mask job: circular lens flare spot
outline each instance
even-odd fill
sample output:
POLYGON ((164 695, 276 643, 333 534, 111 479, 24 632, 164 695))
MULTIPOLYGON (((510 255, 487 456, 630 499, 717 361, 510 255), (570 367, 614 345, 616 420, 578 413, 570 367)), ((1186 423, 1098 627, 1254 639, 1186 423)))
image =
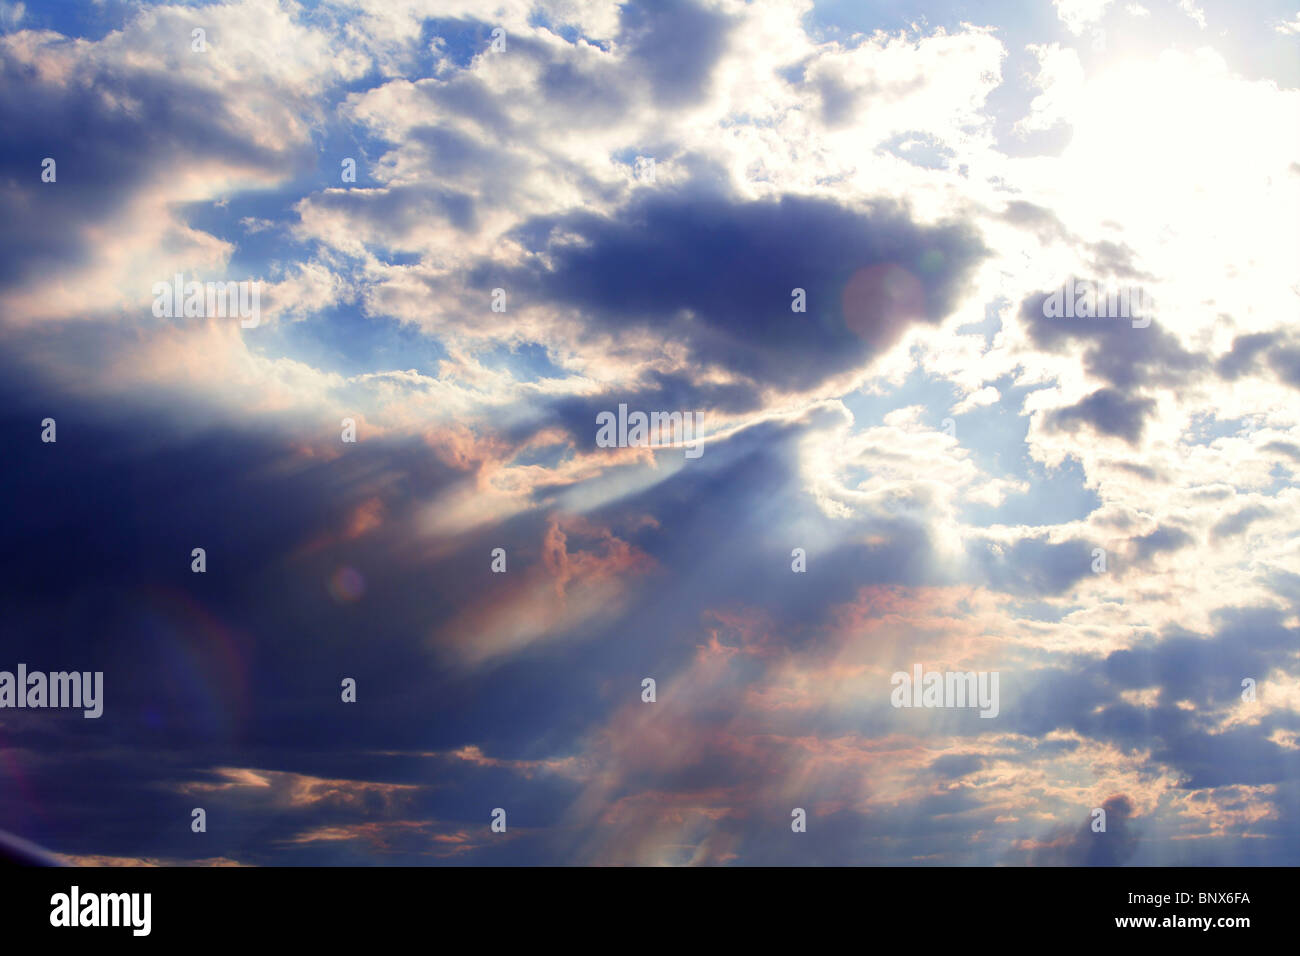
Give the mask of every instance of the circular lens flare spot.
POLYGON ((337 569, 330 578, 329 585, 329 591, 334 600, 339 603, 351 603, 360 599, 365 591, 365 582, 361 573, 352 567, 345 566, 337 569))
POLYGON ((923 285, 912 273, 897 264, 885 263, 859 269, 847 282, 842 295, 842 310, 846 324, 853 332, 876 349, 888 348, 901 334, 908 323, 925 319, 925 297, 923 285))

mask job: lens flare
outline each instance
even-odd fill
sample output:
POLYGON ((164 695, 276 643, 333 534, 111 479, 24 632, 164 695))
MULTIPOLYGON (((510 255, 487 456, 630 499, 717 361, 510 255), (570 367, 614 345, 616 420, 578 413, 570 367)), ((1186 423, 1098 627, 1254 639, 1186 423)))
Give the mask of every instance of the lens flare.
POLYGON ((337 569, 330 578, 328 588, 331 595, 337 603, 352 603, 360 599, 365 591, 365 581, 360 572, 349 566, 344 566, 337 569))

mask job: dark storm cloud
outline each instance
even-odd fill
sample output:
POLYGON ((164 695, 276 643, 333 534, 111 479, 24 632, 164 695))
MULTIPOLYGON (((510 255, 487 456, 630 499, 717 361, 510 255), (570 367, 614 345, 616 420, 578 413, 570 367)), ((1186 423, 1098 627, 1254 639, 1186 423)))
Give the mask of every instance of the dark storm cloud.
POLYGON ((1291 779, 1300 768, 1300 755, 1268 739, 1278 730, 1300 730, 1300 720, 1289 710, 1270 710, 1255 724, 1219 729, 1216 716, 1242 701, 1242 679, 1255 678, 1262 701, 1274 690, 1264 677, 1286 663, 1297 634, 1282 623, 1283 613, 1270 607, 1221 610, 1214 618, 1215 632, 1208 636, 1175 631, 1095 660, 1080 660, 1071 667, 1042 671, 1020 692, 1016 681, 1005 680, 1002 710, 1018 732, 1038 737, 1064 728, 1094 740, 1110 741, 1125 749, 1150 750, 1152 760, 1180 771, 1182 788, 1272 784, 1291 779), (1137 706, 1121 700, 1122 691, 1158 689, 1155 706, 1137 706), (1190 701, 1191 709, 1178 705, 1190 701))
POLYGON ((725 49, 728 36, 733 24, 729 17, 685 0, 668 0, 650 5, 626 4, 622 7, 618 44, 629 51, 629 59, 636 75, 649 82, 654 102, 666 109, 688 105, 704 96, 715 66, 725 49))
MULTIPOLYGON (((363 539, 345 548, 310 548, 313 541, 342 538, 357 507, 378 497, 392 519, 406 520, 415 504, 463 478, 414 442, 373 442, 366 454, 329 460, 297 459, 285 449, 298 436, 253 434, 219 426, 193 435, 142 409, 120 406, 109 412, 69 398, 11 395, 2 424, 13 442, 15 467, 0 476, 0 493, 22 505, 7 526, 4 555, 16 626, 10 653, 40 657, 54 639, 67 659, 114 666, 124 675, 114 681, 114 697, 124 712, 147 702, 131 698, 167 686, 164 640, 191 629, 198 612, 220 607, 236 652, 257 657, 261 665, 249 674, 267 702, 281 697, 285 668, 314 665, 296 657, 307 646, 344 648, 359 623, 355 610, 332 603, 325 585, 343 550, 359 565, 381 557, 375 542, 363 539), (57 420, 58 443, 39 442, 39 422, 46 413, 57 420), (206 549, 207 573, 190 572, 191 549, 206 549), (410 498, 394 492, 394 476, 410 498)), ((376 648, 398 637, 385 621, 382 615, 365 625, 376 648)), ((182 706, 174 716, 184 730, 203 731, 182 706)), ((371 593, 386 589, 383 577, 370 582, 371 593)))
POLYGON ((1155 322, 1144 328, 1133 328, 1130 319, 1118 318, 1048 317, 1043 306, 1051 292, 1036 292, 1022 301, 1020 315, 1035 346, 1061 355, 1083 349, 1082 360, 1086 370, 1118 388, 1132 388, 1147 385, 1178 386, 1208 369, 1208 361, 1202 356, 1185 350, 1174 335, 1164 330, 1155 322))
POLYGON ((1094 818, 1091 809, 1087 812, 1085 821, 1076 827, 1059 827, 1013 851, 1008 861, 1020 865, 1043 866, 1116 866, 1125 863, 1137 850, 1137 835, 1133 822, 1133 803, 1127 795, 1110 796, 1101 806, 1105 813, 1105 832, 1093 831, 1094 818))
POLYGON ((548 105, 569 115, 581 116, 584 126, 615 122, 622 118, 632 107, 630 94, 615 81, 611 70, 585 68, 580 64, 570 61, 548 61, 540 74, 539 85, 548 105))
MULTIPOLYGON (((925 531, 905 520, 881 516, 860 523, 874 543, 833 543, 837 527, 808 498, 788 494, 797 480, 792 449, 810 427, 838 419, 747 428, 664 481, 587 514, 599 525, 646 513, 659 523, 622 535, 657 561, 660 576, 613 622, 571 628, 570 641, 546 648, 547 681, 537 681, 538 654, 522 654, 476 676, 449 672, 436 662, 429 639, 460 609, 495 601, 503 581, 487 572, 491 547, 507 547, 515 575, 541 562, 546 514, 529 512, 451 543, 449 553, 427 556, 412 537, 421 503, 474 477, 446 466, 419 441, 365 440, 338 458, 286 458, 285 445, 303 436, 214 427, 197 434, 151 412, 147 402, 97 408, 51 392, 35 379, 9 369, 0 427, 13 451, 0 493, 17 505, 4 550, 9 663, 105 671, 105 716, 95 721, 31 712, 4 721, 29 791, 47 795, 38 816, 17 787, 0 786, 0 821, 59 852, 306 863, 445 860, 422 855, 437 833, 486 829, 486 808, 509 805, 512 826, 555 832, 474 850, 446 861, 556 862, 573 854, 572 830, 555 829, 576 795, 574 780, 443 758, 381 757, 379 751, 451 750, 473 743, 495 758, 528 760, 582 751, 584 737, 617 702, 591 689, 620 678, 633 693, 644 673, 673 674, 697 654, 705 609, 772 602, 773 619, 795 645, 868 581, 924 583, 933 579, 925 531), (289 804, 290 783, 184 792, 194 782, 223 784, 222 766, 343 780, 329 801, 289 804), (771 540, 764 511, 777 502, 824 546, 810 549, 816 575, 792 575, 790 549, 801 541, 771 540), (344 564, 361 572, 367 590, 355 603, 331 598, 329 579, 344 564), (343 534, 356 507, 378 499, 386 521, 356 540, 343 534), (364 826, 372 836, 348 841, 292 842, 313 828, 364 826), (209 810, 209 839, 179 842, 195 805, 209 810), (48 413, 58 420, 58 443, 41 444, 39 421, 48 413), (358 704, 339 701, 342 676, 358 680, 358 704), (207 573, 190 572, 190 548, 207 548, 207 573), (384 796, 364 782, 415 786, 384 796), (394 825, 391 847, 374 832, 394 825), (402 820, 428 826, 402 835, 402 820)), ((643 782, 648 786, 721 784, 716 767, 643 782)))
POLYGON ((880 203, 858 212, 827 201, 788 196, 776 201, 753 201, 679 192, 642 197, 610 219, 587 212, 535 220, 516 231, 516 238, 545 256, 548 265, 510 273, 482 265, 471 279, 472 286, 518 288, 521 300, 545 301, 582 309, 606 330, 639 326, 687 346, 692 362, 721 366, 765 385, 803 389, 866 363, 894 343, 912 322, 937 323, 953 309, 962 291, 962 283, 984 251, 978 237, 965 225, 918 226, 903 208, 880 203), (807 290, 807 314, 791 312, 792 289, 807 290))
POLYGON ((1049 430, 1073 432, 1081 425, 1090 425, 1099 433, 1121 438, 1133 446, 1140 441, 1147 418, 1154 414, 1156 407, 1155 399, 1140 397, 1127 397, 1115 389, 1103 388, 1092 393, 1073 405, 1067 406, 1047 412, 1045 424, 1049 430))
POLYGON ((1294 342, 1290 342, 1276 347, 1269 353, 1269 365, 1284 383, 1296 388, 1300 388, 1300 346, 1294 342))
POLYGON ((1278 333, 1272 332, 1239 335, 1234 339, 1231 349, 1216 361, 1216 370, 1221 377, 1230 381, 1235 380, 1253 368, 1259 355, 1269 349, 1279 338, 1278 333))
MULTIPOLYGON (((10 466, 0 472, 0 494, 12 504, 2 553, 6 602, 6 666, 104 671, 104 715, 96 721, 52 711, 4 711, 3 727, 15 761, 0 772, 0 822, 60 852, 197 857, 228 855, 250 862, 362 862, 373 847, 285 843, 305 828, 414 818, 487 830, 486 810, 508 800, 521 825, 552 826, 573 797, 573 784, 560 779, 532 780, 467 762, 384 759, 375 751, 458 748, 475 741, 498 755, 544 756, 570 748, 591 719, 590 697, 562 679, 539 686, 530 668, 506 668, 476 683, 472 695, 432 661, 428 637, 457 609, 488 598, 487 556, 492 545, 506 545, 515 562, 539 561, 542 515, 504 526, 441 557, 425 554, 410 541, 421 503, 473 476, 448 467, 419 440, 365 440, 354 455, 296 458, 285 447, 310 436, 215 427, 195 433, 150 410, 146 401, 99 407, 52 392, 22 370, 6 367, 0 430, 11 447, 10 466), (258 787, 185 794, 178 788, 195 781, 219 781, 218 767, 269 769, 341 780, 419 785, 390 806, 363 795, 356 804, 262 805, 258 787), (331 596, 330 579, 340 566, 353 566, 364 578, 365 594, 351 602, 331 596), (379 501, 386 521, 360 538, 345 533, 357 507, 379 501), (195 805, 211 813, 207 841, 178 840, 195 805), (342 704, 339 683, 345 675, 358 680, 358 704, 342 704), (57 419, 57 443, 40 442, 41 418, 57 419), (207 573, 191 572, 191 548, 206 548, 207 573), (519 720, 546 731, 518 735, 519 720), (39 813, 26 799, 40 793, 39 813)), ((574 681, 590 686, 594 679, 575 654, 574 681)), ((512 861, 537 860, 531 849, 510 848, 512 861)))
MULTIPOLYGON (((481 492, 492 476, 416 437, 369 438, 337 455, 337 421, 319 423, 333 447, 321 453, 310 423, 224 415, 149 385, 88 402, 0 358, 0 495, 9 505, 3 543, 4 669, 21 660, 34 667, 105 670, 105 715, 0 712, 0 827, 63 852, 296 863, 569 863, 609 836, 604 814, 622 797, 650 828, 683 807, 709 819, 680 851, 756 864, 965 862, 1003 849, 1005 801, 966 779, 1019 745, 921 759, 904 800, 883 806, 872 782, 876 748, 836 753, 847 737, 874 743, 905 725, 831 702, 789 714, 780 704, 786 679, 835 649, 846 609, 874 614, 863 589, 953 584, 922 514, 863 509, 831 519, 810 489, 802 443, 842 413, 819 406, 798 420, 751 423, 680 468, 615 465, 572 486, 559 474, 508 517, 452 534, 427 530, 444 494, 481 492), (605 618, 566 620, 486 667, 446 668, 445 624, 468 610, 505 606, 518 579, 554 559, 550 507, 613 536, 655 565, 627 584, 626 606, 605 618), (659 715, 695 711, 662 763, 609 760, 599 744, 648 673, 661 676, 659 715), (712 694, 678 695, 717 618, 758 617, 761 646, 714 645, 731 670, 712 694), (830 805, 792 845, 787 788, 808 779, 804 806, 830 805), (591 799, 590 772, 617 787, 586 821, 574 809, 591 799), (355 569, 365 593, 340 597, 330 586, 340 568, 355 569), (488 810, 509 807, 511 833, 488 836, 488 810), (209 832, 200 839, 188 830, 192 807, 209 810, 209 832), (489 573, 492 548, 509 551, 510 575, 489 573), (359 680, 358 704, 339 701, 340 677, 359 680), (809 574, 791 573, 791 548, 807 547, 809 574), (44 416, 58 418, 59 442, 39 442, 44 416), (190 573, 193 546, 207 548, 208 573, 190 573)), ((618 407, 754 413, 770 388, 805 388, 867 365, 915 323, 936 324, 951 312, 984 249, 969 225, 922 226, 896 205, 853 207, 799 197, 751 202, 730 194, 730 172, 701 154, 678 154, 667 130, 637 150, 670 157, 688 192, 661 183, 610 216, 581 212, 536 219, 514 232, 529 253, 522 266, 481 265, 471 282, 509 287, 512 303, 568 306, 597 335, 644 330, 687 353, 686 367, 581 396, 537 397, 526 429, 491 435, 494 450, 558 425, 590 453, 597 413, 618 407), (793 287, 808 290, 808 313, 790 312, 793 287), (710 364, 736 374, 731 382, 698 373, 710 364)), ((1268 737, 1300 730, 1294 711, 1271 710, 1257 723, 1219 725, 1249 676, 1269 700, 1268 676, 1292 664, 1297 635, 1282 611, 1247 609, 1218 616, 1212 634, 1165 633, 1099 659, 1044 649, 1041 668, 1004 680, 1001 721, 935 722, 916 739, 921 754, 945 734, 1011 729, 1035 757, 1076 752, 1086 769, 1097 742, 1115 744, 1143 782, 1172 768, 1183 788, 1273 784, 1280 819, 1259 824, 1274 857, 1294 856, 1296 754, 1268 737), (1155 686, 1156 706, 1136 706, 1119 695, 1155 686)), ((678 113, 707 97, 733 21, 687 2, 624 5, 614 57, 512 35, 509 49, 539 86, 510 104, 475 75, 414 81, 433 119, 402 140, 434 183, 313 194, 307 203, 397 243, 429 226, 474 231, 533 177, 544 126, 594 128, 649 106, 678 113)), ((0 284, 59 271, 82 255, 81 226, 111 227, 131 199, 199 158, 265 177, 320 158, 259 148, 217 94, 115 64, 83 65, 65 88, 40 81, 0 53, 0 284), (42 156, 59 159, 58 185, 39 182, 42 156)), ((1080 358, 1106 387, 1045 419, 1049 428, 1091 427, 1136 443, 1155 404, 1142 390, 1178 386, 1210 366, 1163 331, 1104 320, 1046 320, 1027 323, 1036 346, 1080 358)), ((1091 543, 1026 538, 996 552, 979 541, 967 547, 975 582, 1031 598, 1057 596, 1091 573, 1091 543)), ((1024 849, 1015 862, 1109 864, 1130 861, 1137 845, 1128 797, 1110 798, 1107 834, 1065 826, 1024 849)), ((70 372, 106 344, 150 332, 96 324, 5 344, 70 372)), ((1300 347, 1283 332, 1243 338, 1215 368, 1227 379, 1263 368, 1300 387, 1300 347)), ((878 90, 823 73, 818 80, 826 122, 846 123, 878 90)), ((623 191, 556 155, 545 168, 599 209, 623 191)), ((1083 246, 1099 274, 1144 280, 1129 247, 1106 241, 1083 246)), ((1013 202, 1006 220, 1079 247, 1050 209, 1013 202)), ((1139 560, 1193 544, 1182 529, 1166 524, 1132 542, 1139 560)), ((474 34, 451 52, 462 68, 485 45, 487 25, 464 20, 446 27, 474 34)), ((1249 507, 1221 519, 1213 534, 1240 534, 1257 517, 1249 507)), ((1300 576, 1261 570, 1280 596, 1296 600, 1300 576)), ((1060 601, 1024 604, 1061 624, 1060 601)), ((631 751, 656 745, 636 728, 621 740, 631 751)), ((1273 441, 1263 449, 1300 459, 1296 444, 1273 441)), ((1076 640, 1092 625, 1065 622, 1061 631, 1076 640)), ((517 620, 544 617, 521 601, 517 620)))
MULTIPOLYGON (((400 442, 364 444, 364 454, 298 470, 278 468, 275 443, 217 431, 187 442, 146 418, 114 411, 109 422, 64 399, 18 391, 6 396, 4 430, 17 457, 1 491, 25 513, 7 557, 10 649, 30 662, 50 656, 108 673, 106 715, 99 722, 27 714, 18 734, 28 786, 47 796, 37 817, 14 787, 0 788, 0 812, 12 828, 61 852, 235 858, 250 862, 553 862, 572 858, 575 832, 561 825, 578 792, 576 781, 449 759, 376 755, 380 749, 452 749, 474 741, 494 756, 528 759, 575 752, 612 703, 590 689, 610 680, 635 688, 642 673, 674 674, 696 654, 704 608, 765 605, 784 646, 798 647, 835 606, 868 582, 932 583, 923 532, 879 516, 858 529, 887 534, 886 542, 812 548, 809 575, 790 574, 788 541, 769 541, 765 513, 776 504, 814 539, 826 541, 830 520, 793 494, 792 448, 807 428, 831 422, 752 426, 653 487, 591 513, 598 523, 644 512, 660 522, 629 539, 656 559, 666 576, 594 639, 548 650, 545 681, 537 681, 538 658, 525 656, 465 683, 451 680, 432 666, 419 638, 464 603, 492 599, 482 558, 497 543, 507 546, 517 571, 538 558, 541 516, 527 515, 474 536, 446 560, 425 560, 385 528, 373 542, 328 545, 315 557, 291 558, 305 540, 338 527, 351 505, 378 493, 398 526, 414 520, 403 499, 424 499, 464 477, 400 442), (195 781, 224 782, 216 767, 245 767, 416 787, 389 793, 341 785, 330 799, 286 806, 249 787, 190 793, 177 789, 195 781), (219 619, 232 649, 250 664, 242 712, 228 695, 206 709, 174 655, 220 676, 226 664, 186 606, 219 619), (521 836, 451 857, 431 856, 459 833, 486 829, 485 808, 506 805, 521 836), (369 591, 358 605, 336 605, 325 592, 329 572, 344 561, 364 571, 369 591), (209 810, 211 837, 203 844, 175 840, 159 820, 186 826, 193 805, 209 810), (301 834, 324 827, 368 827, 357 840, 293 843, 301 834), (59 415, 60 442, 47 447, 34 440, 42 408, 59 415), (207 576, 188 573, 188 547, 201 538, 211 543, 207 576), (362 702, 351 712, 338 702, 338 675, 358 677, 362 702), (153 588, 188 593, 180 604, 151 598, 153 588)), ((1226 615, 1216 637, 1178 636, 1089 665, 1047 673, 1022 699, 1005 698, 1003 713, 1034 737, 1062 727, 1129 746, 1154 746, 1158 760, 1184 769, 1199 786, 1287 779, 1289 758, 1267 739, 1281 717, 1216 738, 1172 701, 1188 698, 1212 706, 1233 701, 1241 676, 1264 675, 1295 640, 1274 613, 1226 615), (1161 685, 1161 705, 1152 712, 1120 703, 1119 690, 1161 685)), ((1090 550, 1081 541, 1052 546, 1035 540, 1013 547, 997 572, 1006 588, 1051 592, 1090 570, 1090 550)), ((986 812, 964 791, 884 814, 904 833, 927 821, 908 849, 946 853, 940 833, 963 833, 986 812)), ((904 861, 871 834, 879 822, 844 813, 818 826, 866 840, 851 852, 835 839, 799 852, 802 862, 904 861)), ((626 782, 628 788, 709 788, 762 777, 734 757, 626 782)), ((790 859, 729 819, 717 831, 734 837, 747 863, 790 859)), ((978 758, 949 755, 930 768, 951 780, 978 770, 978 758)), ((808 724, 806 733, 825 733, 823 718, 808 724)))
MULTIPOLYGON (((615 44, 619 59, 588 55, 575 46, 558 46, 523 34, 508 37, 509 56, 529 58, 537 62, 539 103, 545 103, 547 119, 562 115, 566 127, 594 128, 622 120, 640 102, 647 101, 653 108, 670 111, 690 106, 707 95, 714 71, 726 49, 734 18, 683 0, 672 0, 651 5, 623 4, 615 44)), ((418 88, 444 112, 452 112, 479 125, 494 141, 510 143, 521 126, 502 109, 500 98, 479 77, 467 72, 460 72, 443 81, 421 83, 418 88)), ((458 66, 467 67, 473 55, 489 46, 493 24, 476 21, 431 20, 430 30, 452 41, 449 53, 458 66)), ((542 117, 530 116, 522 126, 542 117)), ((488 156, 485 165, 497 165, 488 156)))
POLYGON ((179 76, 133 69, 123 64, 81 60, 66 85, 44 79, 0 46, 0 148, 0 283, 12 283, 36 272, 74 265, 88 249, 82 227, 109 222, 156 179, 181 172, 184 166, 198 161, 223 163, 232 169, 253 173, 286 172, 296 164, 304 168, 316 161, 310 152, 275 151, 260 145, 230 116, 222 93, 190 84, 179 76), (53 183, 41 182, 42 160, 47 157, 56 160, 57 178, 53 183))
POLYGON ((1230 703, 1239 697, 1241 677, 1258 676, 1272 668, 1294 639, 1294 632, 1282 625, 1278 613, 1270 609, 1241 609, 1218 614, 1219 628, 1215 636, 1208 638, 1190 634, 1169 636, 1157 643, 1115 652, 1106 659, 1104 670, 1107 680, 1121 688, 1142 688, 1158 684, 1167 703, 1186 698, 1207 706, 1217 706, 1230 703))
POLYGON ((967 546, 967 554, 986 577, 991 587, 1020 596, 1044 596, 1060 594, 1091 571, 1093 545, 1080 539, 1054 543, 1035 538, 1024 538, 998 551, 985 541, 970 541, 967 546))
POLYGON ((345 865, 457 863, 540 863, 559 859, 553 846, 541 857, 537 839, 491 843, 488 812, 496 805, 509 807, 509 826, 521 829, 557 828, 576 794, 574 781, 543 772, 525 777, 504 767, 481 766, 450 754, 360 752, 342 742, 322 751, 228 747, 80 749, 62 745, 58 761, 22 760, 27 785, 46 795, 41 813, 24 820, 18 793, 0 794, 0 812, 22 821, 25 835, 57 853, 198 860, 222 857, 258 865, 345 865), (359 831, 353 840, 302 840, 304 836, 325 828, 335 832, 354 827, 359 831), (204 808, 208 830, 200 837, 190 833, 191 810, 204 808), (472 855, 452 855, 456 842, 434 840, 436 835, 461 835, 472 855), (210 766, 251 772, 265 782, 217 771, 210 766))
POLYGON ((1273 331, 1247 334, 1235 337, 1230 350, 1217 360, 1215 369, 1224 380, 1233 381, 1245 374, 1258 373, 1262 363, 1272 370, 1281 382, 1300 389, 1300 345, 1291 330, 1279 329, 1273 331))

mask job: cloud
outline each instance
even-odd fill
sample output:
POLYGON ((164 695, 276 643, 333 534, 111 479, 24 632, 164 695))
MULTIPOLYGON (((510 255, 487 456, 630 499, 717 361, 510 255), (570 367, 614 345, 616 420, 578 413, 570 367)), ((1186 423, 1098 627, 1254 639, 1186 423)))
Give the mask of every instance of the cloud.
POLYGON ((1120 866, 1130 859, 1136 848, 1137 836, 1133 822, 1133 805, 1127 796, 1120 794, 1108 798, 1100 808, 1106 812, 1104 831, 1096 832, 1092 829, 1093 816, 1077 828, 1056 828, 1038 839, 1022 841, 1013 851, 1012 860, 1023 865, 1040 866, 1120 866))
POLYGON ((1133 539, 1136 558, 1140 561, 1148 561, 1157 554, 1175 551, 1193 544, 1196 540, 1185 531, 1179 528, 1162 526, 1145 535, 1133 539))
POLYGON ((1270 509, 1260 506, 1249 506, 1223 518, 1212 527, 1211 534, 1216 540, 1230 537, 1241 534, 1254 522, 1270 514, 1270 509))
POLYGON ((1288 324, 1297 285, 1295 90, 1289 76, 1207 34, 1183 51, 1134 33, 1120 52, 1074 41, 1115 13, 1107 3, 1057 3, 1056 16, 880 31, 850 12, 765 0, 634 5, 507 0, 488 15, 470 1, 298 5, 242 0, 218 6, 108 9, 97 33, 53 9, 7 10, 0 45, 0 254, 0 422, 9 456, 0 491, 10 502, 7 643, 13 662, 104 670, 105 718, 4 710, 0 814, 14 830, 79 864, 1116 864, 1293 863, 1300 700, 1295 691, 1300 349, 1288 324), (262 323, 151 315, 151 284, 176 274, 263 281, 262 323), (999 716, 890 706, 890 673, 915 666, 1001 673, 999 716), (704 453, 595 445, 596 415, 618 408, 704 411, 704 453), (1044 290, 1084 275, 1153 296, 1152 324, 1045 317, 1044 290), (183 829, 197 801, 215 822, 201 847, 183 829), (492 834, 487 810, 508 807, 509 832, 492 834), (1108 832, 1092 833, 1090 810, 1106 806, 1108 832), (794 807, 808 811, 807 833, 789 830, 794 807))
POLYGON ((984 250, 970 227, 956 224, 931 227, 915 224, 904 209, 881 204, 857 212, 826 201, 790 196, 774 201, 747 202, 713 196, 681 194, 639 200, 612 219, 583 213, 528 223, 519 234, 546 264, 513 273, 480 266, 472 282, 485 290, 497 282, 517 290, 526 303, 534 298, 598 315, 603 328, 653 329, 670 343, 681 344, 689 361, 783 389, 807 389, 866 362, 896 342, 910 324, 941 322, 962 298, 962 283, 984 250), (805 290, 807 313, 792 312, 794 289, 805 290))
POLYGON ((1116 389, 1099 389, 1072 405, 1056 409, 1049 414, 1046 421, 1047 427, 1060 431, 1074 431, 1081 425, 1089 425, 1100 434, 1120 438, 1132 446, 1141 440, 1145 421, 1155 410, 1156 402, 1149 398, 1128 398, 1116 389))
MULTIPOLYGON (((1142 386, 1173 386, 1205 372, 1209 366, 1205 358, 1184 348, 1178 338, 1155 323, 1145 328, 1135 328, 1128 317, 1069 318, 1048 316, 1045 305, 1050 293, 1039 292, 1027 297, 1021 304, 1020 318, 1026 325, 1031 342, 1041 349, 1060 352, 1082 350, 1083 366, 1090 374, 1117 388, 1130 389, 1142 386)), ((1086 280, 1070 280, 1079 288, 1105 288, 1104 284, 1086 280)), ((1140 291, 1129 290, 1134 302, 1140 299, 1140 291)))

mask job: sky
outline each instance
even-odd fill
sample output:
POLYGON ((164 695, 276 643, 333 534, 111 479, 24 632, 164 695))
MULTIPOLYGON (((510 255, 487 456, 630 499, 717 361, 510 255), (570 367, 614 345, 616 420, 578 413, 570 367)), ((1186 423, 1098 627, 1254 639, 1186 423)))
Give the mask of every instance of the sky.
POLYGON ((172 4, 0 2, 0 497, 4 502, 0 670, 102 674, 101 716, 73 708, 0 706, 0 829, 80 865, 1297 865, 1300 849, 1300 20, 1295 3, 1091 0, 961 3, 669 0, 653 3, 378 0, 172 4), (993 706, 899 690, 916 674, 979 677, 993 706), (679 413, 683 429, 645 441, 605 422, 679 413), (230 282, 252 309, 188 292, 230 282), (1079 289, 1101 290, 1099 309, 1060 311, 1079 289), (1131 315, 1107 312, 1107 291, 1137 302, 1131 315))

